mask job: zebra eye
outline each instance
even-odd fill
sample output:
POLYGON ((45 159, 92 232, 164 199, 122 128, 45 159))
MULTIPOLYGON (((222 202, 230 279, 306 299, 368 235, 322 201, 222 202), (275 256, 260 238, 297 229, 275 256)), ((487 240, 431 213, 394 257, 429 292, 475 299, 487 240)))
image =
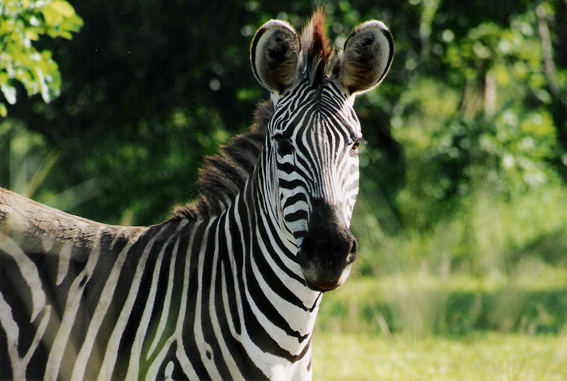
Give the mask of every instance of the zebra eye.
POLYGON ((358 150, 359 146, 364 143, 363 139, 361 138, 357 138, 353 141, 351 149, 354 151, 358 150))
POLYGON ((289 155, 293 153, 293 147, 289 139, 281 135, 273 136, 277 143, 277 150, 279 155, 282 156, 289 155))

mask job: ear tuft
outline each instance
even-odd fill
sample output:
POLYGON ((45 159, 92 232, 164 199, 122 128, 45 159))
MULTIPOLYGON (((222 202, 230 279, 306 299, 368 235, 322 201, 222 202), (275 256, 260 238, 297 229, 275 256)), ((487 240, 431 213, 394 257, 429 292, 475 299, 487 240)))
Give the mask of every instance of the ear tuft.
POLYGON ((394 52, 394 46, 392 37, 386 26, 381 22, 375 20, 364 23, 351 32, 344 45, 344 50, 333 71, 341 84, 349 95, 369 91, 380 83, 387 73, 391 65, 394 52))
POLYGON ((333 54, 325 33, 325 16, 322 6, 316 10, 303 30, 301 37, 301 70, 306 76, 312 84, 319 84, 326 73, 328 64, 333 54))
POLYGON ((282 21, 276 20, 271 20, 258 29, 253 38, 250 50, 253 73, 259 82, 270 91, 279 94, 284 92, 296 82, 298 75, 298 66, 300 46, 300 41, 294 29, 288 24, 282 21))

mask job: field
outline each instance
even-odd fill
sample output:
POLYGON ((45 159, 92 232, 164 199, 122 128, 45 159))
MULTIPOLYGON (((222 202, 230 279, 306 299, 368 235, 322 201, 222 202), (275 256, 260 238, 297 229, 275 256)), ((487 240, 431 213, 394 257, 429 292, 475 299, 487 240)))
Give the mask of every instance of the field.
POLYGON ((324 296, 313 341, 313 380, 500 380, 504 381, 537 380, 567 380, 567 333, 565 326, 567 315, 567 271, 563 268, 532 264, 530 275, 524 274, 520 277, 494 280, 454 275, 444 279, 423 273, 374 279, 366 277, 350 280, 340 289, 324 296))
POLYGON ((518 381, 539 380, 567 380, 567 335, 543 335, 488 333, 478 333, 462 337, 431 337, 415 339, 395 336, 389 337, 361 334, 334 334, 318 331, 313 340, 313 380, 320 380, 472 380, 518 381))

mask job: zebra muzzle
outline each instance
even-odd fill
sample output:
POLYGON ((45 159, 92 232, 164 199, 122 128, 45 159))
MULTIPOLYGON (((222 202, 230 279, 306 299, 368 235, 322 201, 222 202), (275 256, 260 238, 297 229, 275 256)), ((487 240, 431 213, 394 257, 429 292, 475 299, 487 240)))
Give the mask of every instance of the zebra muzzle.
POLYGON ((352 263, 356 260, 357 252, 357 242, 346 225, 337 218, 336 209, 327 204, 319 202, 313 205, 308 231, 302 242, 298 257, 307 287, 317 291, 330 291, 340 286, 348 277, 352 263))

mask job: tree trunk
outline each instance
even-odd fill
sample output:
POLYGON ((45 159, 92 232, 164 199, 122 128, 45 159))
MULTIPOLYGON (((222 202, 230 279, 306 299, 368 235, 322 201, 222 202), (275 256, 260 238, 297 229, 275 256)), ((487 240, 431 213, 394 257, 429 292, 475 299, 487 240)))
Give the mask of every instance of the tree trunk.
MULTIPOLYGON (((541 41, 542 49, 543 53, 544 73, 547 83, 547 89, 551 95, 551 102, 550 109, 557 134, 558 143, 563 152, 562 167, 562 175, 567 180, 567 164, 565 159, 567 156, 567 104, 566 89, 563 89, 557 80, 556 71, 556 67, 554 59, 554 51, 548 21, 548 15, 546 15, 543 7, 540 1, 536 8, 536 12, 538 23, 538 34, 541 41)), ((555 23, 558 29, 565 29, 563 17, 558 17, 555 23)), ((560 54, 558 58, 559 65, 565 60, 560 54)), ((560 13, 565 13, 565 7, 557 12, 560 13)), ((567 0, 565 0, 565 6, 567 9, 567 0)), ((559 49, 560 53, 565 50, 559 49)))

